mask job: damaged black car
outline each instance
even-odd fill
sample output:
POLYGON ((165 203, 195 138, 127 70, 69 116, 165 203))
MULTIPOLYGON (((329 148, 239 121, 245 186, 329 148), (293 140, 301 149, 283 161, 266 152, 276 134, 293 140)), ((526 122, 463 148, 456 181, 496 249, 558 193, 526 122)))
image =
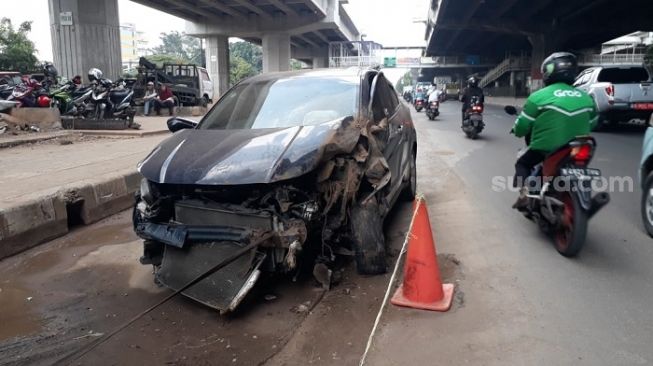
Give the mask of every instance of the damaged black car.
POLYGON ((400 101, 392 85, 379 70, 371 69, 326 70, 266 74, 254 77, 230 88, 199 123, 180 118, 171 118, 167 124, 174 134, 159 145, 137 167, 143 176, 133 215, 135 232, 145 241, 141 263, 154 266, 155 281, 176 291, 215 264, 251 243, 257 243, 248 253, 184 291, 185 295, 225 313, 234 310, 264 272, 295 273, 301 269, 320 266, 330 274, 329 267, 338 256, 353 255, 359 274, 379 274, 387 271, 383 220, 398 199, 413 200, 416 190, 416 134, 408 108, 400 101))

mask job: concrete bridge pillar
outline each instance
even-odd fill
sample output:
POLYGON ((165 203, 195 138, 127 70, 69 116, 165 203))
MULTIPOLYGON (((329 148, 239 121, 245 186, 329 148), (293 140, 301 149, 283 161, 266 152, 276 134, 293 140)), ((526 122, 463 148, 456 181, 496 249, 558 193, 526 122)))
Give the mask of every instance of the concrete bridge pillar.
POLYGON ((117 0, 48 0, 54 63, 61 76, 71 78, 77 75, 85 76, 91 68, 98 68, 103 71, 104 76, 114 80, 120 77, 122 73, 121 48, 118 6, 117 0))
POLYGON ((290 69, 291 50, 290 41, 290 35, 283 33, 269 33, 262 36, 263 72, 265 73, 269 72, 286 71, 290 69))
POLYGON ((322 68, 327 68, 328 66, 328 57, 324 56, 326 57, 313 57, 312 60, 312 67, 313 69, 322 68))
POLYGON ((531 91, 537 90, 543 87, 541 68, 541 65, 545 58, 554 52, 562 50, 558 49, 560 43, 560 35, 555 32, 545 34, 541 34, 529 37, 529 41, 532 45, 531 68, 531 91))
POLYGON ((206 42, 206 62, 207 70, 213 82, 213 101, 215 101, 229 89, 229 78, 230 74, 229 65, 229 51, 228 36, 220 35, 213 35, 205 38, 206 42))

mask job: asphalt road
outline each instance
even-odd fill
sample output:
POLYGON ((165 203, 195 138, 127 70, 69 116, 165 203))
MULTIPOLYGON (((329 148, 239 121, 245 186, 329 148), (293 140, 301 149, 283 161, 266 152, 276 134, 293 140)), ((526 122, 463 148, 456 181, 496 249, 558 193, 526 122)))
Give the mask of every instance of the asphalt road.
MULTIPOLYGON (((522 143, 507 133, 513 121, 498 108, 488 106, 485 116, 487 127, 478 141, 467 140, 459 129, 459 103, 445 102, 439 119, 429 122, 423 113, 413 113, 418 132, 418 189, 427 199, 443 280, 457 284, 454 306, 446 314, 391 307, 386 308, 366 364, 371 365, 614 365, 648 364, 653 362, 653 291, 652 240, 644 234, 639 215, 639 190, 636 184, 632 192, 612 192, 613 201, 590 222, 586 247, 576 259, 562 258, 535 225, 510 208, 516 193, 492 190, 492 178, 512 175, 515 156, 522 143)), ((342 270, 343 280, 324 296, 311 278, 293 282, 288 277, 261 284, 236 315, 220 318, 215 312, 183 297, 170 301, 79 360, 80 364, 275 365, 357 365, 390 276, 362 277, 355 274, 351 263, 342 270)), ((48 364, 111 331, 170 292, 153 284, 150 268, 138 264, 141 247, 131 228, 127 211, 0 262, 0 364, 48 364)), ((641 131, 631 130, 596 135, 600 144, 593 165, 609 176, 636 176, 642 137, 641 131)), ((410 204, 400 203, 386 221, 386 233, 393 260, 403 240, 411 212, 410 204)))
POLYGON ((401 353, 403 364, 426 364, 438 360, 445 364, 631 365, 653 363, 653 265, 653 240, 644 234, 639 212, 640 189, 636 180, 643 134, 641 128, 624 128, 616 132, 596 134, 598 148, 592 166, 601 169, 604 175, 631 178, 635 186, 628 192, 611 192, 612 202, 590 221, 586 246, 577 258, 567 259, 558 254, 547 237, 532 223, 510 208, 516 197, 514 192, 493 190, 493 176, 512 177, 515 156, 524 143, 508 133, 514 119, 497 107, 487 106, 485 116, 487 127, 476 142, 466 139, 459 128, 459 102, 445 102, 439 119, 430 122, 422 113, 413 113, 418 129, 418 153, 419 190, 426 193, 439 252, 453 253, 460 263, 460 272, 453 275, 463 300, 448 314, 427 314, 390 308, 384 316, 385 326, 380 330, 369 365, 393 365, 383 355, 401 353))

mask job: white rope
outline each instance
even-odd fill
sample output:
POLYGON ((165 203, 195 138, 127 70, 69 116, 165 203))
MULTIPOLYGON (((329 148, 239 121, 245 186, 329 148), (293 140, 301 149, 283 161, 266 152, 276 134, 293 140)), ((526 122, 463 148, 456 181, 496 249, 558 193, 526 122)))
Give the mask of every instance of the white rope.
POLYGON ((373 339, 377 329, 384 310, 387 304, 390 292, 393 286, 402 257, 406 251, 407 244, 412 233, 412 229, 415 218, 420 206, 425 203, 422 194, 415 198, 417 203, 411 219, 410 225, 400 252, 397 259, 381 305, 376 317, 375 321, 367 342, 365 350, 360 360, 359 366, 364 366, 367 356, 372 344, 373 339))

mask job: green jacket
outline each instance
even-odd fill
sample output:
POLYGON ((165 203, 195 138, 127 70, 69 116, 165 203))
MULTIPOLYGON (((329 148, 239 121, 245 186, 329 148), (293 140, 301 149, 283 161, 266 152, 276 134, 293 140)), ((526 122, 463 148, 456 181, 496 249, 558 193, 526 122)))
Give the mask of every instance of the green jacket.
POLYGON ((530 95, 513 128, 514 134, 518 137, 523 137, 531 133, 530 149, 549 153, 564 145, 576 136, 589 135, 591 130, 596 126, 598 119, 594 101, 588 94, 564 83, 556 83, 542 89, 530 95))

